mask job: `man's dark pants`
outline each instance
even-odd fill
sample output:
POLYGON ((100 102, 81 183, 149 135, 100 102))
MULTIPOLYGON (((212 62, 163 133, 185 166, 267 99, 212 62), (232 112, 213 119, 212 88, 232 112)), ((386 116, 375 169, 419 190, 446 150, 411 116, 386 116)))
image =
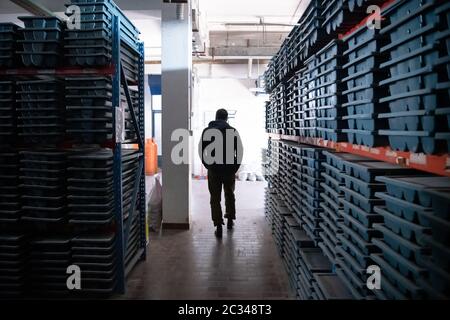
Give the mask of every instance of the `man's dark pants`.
POLYGON ((225 201, 226 213, 225 218, 231 219, 235 220, 235 197, 234 193, 235 187, 235 175, 233 172, 232 174, 228 173, 226 174, 214 172, 212 170, 208 170, 208 186, 210 194, 210 201, 212 217, 215 226, 220 225, 223 223, 222 211, 221 206, 221 200, 222 186, 223 186, 225 197, 225 201))

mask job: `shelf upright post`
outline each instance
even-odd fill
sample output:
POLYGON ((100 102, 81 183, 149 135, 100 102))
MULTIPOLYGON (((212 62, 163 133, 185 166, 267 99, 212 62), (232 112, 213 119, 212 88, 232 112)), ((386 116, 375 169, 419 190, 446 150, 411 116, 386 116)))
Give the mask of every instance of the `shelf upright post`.
POLYGON ((122 145, 118 130, 122 130, 124 128, 119 128, 117 121, 120 117, 121 111, 121 79, 120 56, 120 31, 119 27, 120 23, 120 17, 114 14, 112 24, 112 33, 113 41, 112 60, 115 70, 112 81, 113 91, 112 99, 113 105, 113 137, 114 141, 113 160, 114 194, 114 207, 116 227, 116 244, 117 266, 117 284, 116 291, 120 294, 125 294, 125 253, 123 233, 123 202, 122 196, 123 192, 122 183, 122 145))
POLYGON ((140 146, 141 156, 140 160, 142 165, 142 169, 140 185, 139 211, 140 213, 140 247, 144 249, 142 255, 142 259, 146 259, 146 251, 145 249, 147 244, 146 227, 146 187, 145 164, 145 97, 145 87, 145 66, 144 62, 145 58, 144 47, 144 43, 140 41, 139 46, 139 78, 138 82, 139 102, 139 117, 138 115, 140 133, 143 140, 142 146, 140 146))

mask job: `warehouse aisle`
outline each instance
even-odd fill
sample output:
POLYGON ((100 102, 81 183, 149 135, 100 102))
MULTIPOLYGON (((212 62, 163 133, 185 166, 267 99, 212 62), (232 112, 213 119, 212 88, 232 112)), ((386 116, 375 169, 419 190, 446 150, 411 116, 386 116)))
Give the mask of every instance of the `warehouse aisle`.
POLYGON ((162 236, 154 237, 149 246, 149 253, 147 261, 138 265, 129 277, 127 294, 122 298, 129 299, 287 299, 291 296, 287 276, 278 253, 263 212, 264 200, 264 183, 254 182, 237 182, 236 188, 238 217, 236 228, 231 232, 225 232, 221 241, 215 238, 210 220, 209 201, 206 181, 193 181, 192 227, 190 231, 170 230, 164 231, 162 236))

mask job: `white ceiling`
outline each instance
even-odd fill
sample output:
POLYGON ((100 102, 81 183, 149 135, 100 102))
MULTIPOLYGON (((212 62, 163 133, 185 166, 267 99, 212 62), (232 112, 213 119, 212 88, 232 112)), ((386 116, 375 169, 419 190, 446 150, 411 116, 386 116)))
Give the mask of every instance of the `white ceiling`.
MULTIPOLYGON (((206 17, 210 31, 219 30, 244 30, 249 29, 243 26, 235 26, 225 25, 228 23, 259 23, 262 18, 265 23, 282 24, 295 24, 309 1, 310 0, 229 0, 225 1, 221 0, 199 0, 200 4, 200 10, 206 17)), ((273 31, 290 31, 290 27, 275 26, 269 28, 273 31)))

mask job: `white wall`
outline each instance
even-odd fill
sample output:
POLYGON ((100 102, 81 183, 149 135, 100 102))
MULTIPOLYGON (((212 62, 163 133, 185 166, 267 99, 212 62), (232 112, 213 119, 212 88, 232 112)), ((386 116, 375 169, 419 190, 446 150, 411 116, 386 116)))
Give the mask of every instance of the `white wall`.
MULTIPOLYGON (((220 108, 224 108, 228 110, 237 110, 236 119, 230 120, 230 124, 236 128, 239 132, 243 141, 244 149, 243 170, 249 167, 251 171, 260 170, 261 164, 261 152, 262 148, 266 147, 267 141, 265 130, 265 106, 263 97, 257 97, 248 89, 255 88, 255 80, 248 78, 248 68, 247 64, 234 65, 208 65, 196 65, 198 78, 195 86, 192 126, 194 137, 194 147, 197 148, 202 130, 208 125, 209 121, 214 120, 215 111, 220 108)), ((201 163, 197 151, 193 158, 193 175, 206 175, 206 171, 201 163)), ((262 66, 261 70, 265 70, 262 66)))

